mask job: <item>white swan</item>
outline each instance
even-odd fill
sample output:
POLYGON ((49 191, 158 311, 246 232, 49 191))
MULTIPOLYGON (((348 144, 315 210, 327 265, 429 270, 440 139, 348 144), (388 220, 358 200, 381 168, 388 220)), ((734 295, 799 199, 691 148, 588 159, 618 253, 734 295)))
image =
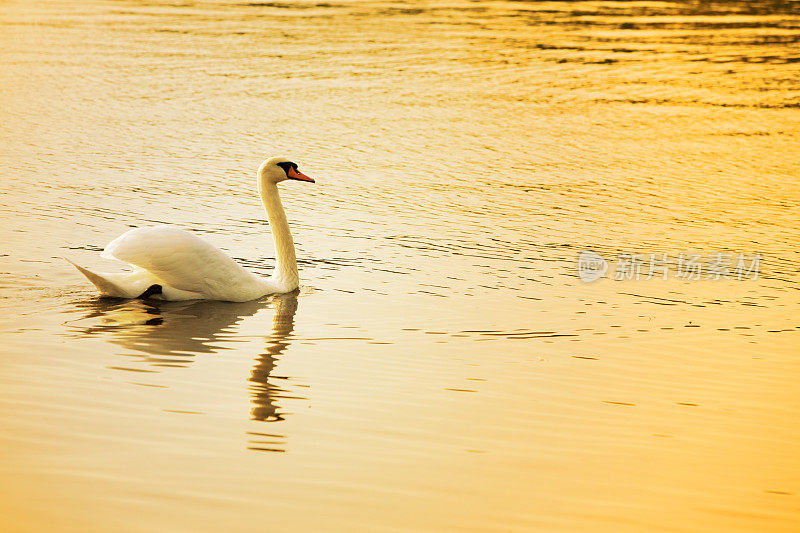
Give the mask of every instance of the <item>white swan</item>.
POLYGON ((241 302, 255 299, 268 294, 291 292, 299 287, 299 281, 295 251, 286 216, 279 197, 277 183, 289 179, 314 182, 311 178, 299 172, 296 164, 285 158, 273 157, 263 162, 258 169, 258 189, 268 217, 275 244, 276 262, 274 273, 268 279, 247 271, 217 248, 189 232, 165 225, 132 229, 110 242, 100 256, 120 260, 133 266, 133 272, 107 273, 95 273, 69 261, 94 284, 103 296, 127 298, 152 297, 168 300, 203 299, 241 302))

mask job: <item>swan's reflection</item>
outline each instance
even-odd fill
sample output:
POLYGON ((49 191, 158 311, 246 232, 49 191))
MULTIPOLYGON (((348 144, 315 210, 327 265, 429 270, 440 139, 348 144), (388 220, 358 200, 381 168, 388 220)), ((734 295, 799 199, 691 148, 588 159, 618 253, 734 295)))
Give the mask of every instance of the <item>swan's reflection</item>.
POLYGON ((77 307, 86 311, 82 318, 66 323, 81 337, 104 336, 111 342, 132 351, 151 367, 187 367, 198 354, 210 354, 233 348, 228 344, 242 340, 237 333, 237 326, 242 319, 270 306, 274 309, 272 331, 268 336, 266 350, 257 356, 249 378, 252 404, 251 419, 259 421, 280 421, 285 418, 277 402, 278 398, 299 398, 288 395, 287 391, 271 382, 288 378, 272 375, 277 362, 290 345, 298 303, 298 291, 287 294, 274 296, 270 299, 239 303, 207 301, 171 302, 152 300, 122 300, 96 299, 76 303, 77 307))
POLYGON ((252 383, 251 390, 253 394, 252 402, 254 406, 251 412, 253 420, 264 421, 278 421, 283 420, 283 416, 278 410, 275 399, 288 397, 285 390, 269 382, 269 379, 277 361, 290 344, 290 340, 294 325, 294 318, 298 305, 296 293, 273 296, 274 313, 272 333, 268 338, 266 353, 259 355, 253 368, 250 379, 252 383))
POLYGON ((112 343, 142 354, 145 361, 155 364, 172 363, 182 366, 190 361, 196 354, 209 354, 224 349, 219 343, 233 340, 234 327, 244 318, 252 315, 269 305, 268 301, 256 301, 237 303, 206 301, 170 302, 155 300, 134 300, 96 299, 78 303, 78 307, 89 311, 79 320, 70 321, 68 325, 78 328, 81 336, 107 336, 112 343))

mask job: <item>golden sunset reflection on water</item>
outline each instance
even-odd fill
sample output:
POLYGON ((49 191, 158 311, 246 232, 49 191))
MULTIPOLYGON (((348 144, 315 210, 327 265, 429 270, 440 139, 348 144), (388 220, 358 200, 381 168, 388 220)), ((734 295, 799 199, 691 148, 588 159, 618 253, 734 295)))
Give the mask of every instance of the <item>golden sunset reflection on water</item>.
POLYGON ((800 526, 798 252, 800 97, 800 10, 797 2, 429 2, 317 1, 257 2, 15 1, 0 3, 0 218, 0 531, 241 532, 429 531, 794 532, 800 526), (193 231, 261 275, 274 266, 272 240, 254 184, 259 162, 271 155, 290 155, 317 183, 280 185, 297 249, 302 287, 297 292, 245 303, 100 299, 64 256, 90 269, 115 270, 98 252, 130 227, 169 223, 193 231), (590 251, 608 268, 603 279, 584 282, 577 259, 590 251), (757 274, 737 275, 737 260, 759 258, 757 274), (697 278, 686 265, 697 255, 697 278))

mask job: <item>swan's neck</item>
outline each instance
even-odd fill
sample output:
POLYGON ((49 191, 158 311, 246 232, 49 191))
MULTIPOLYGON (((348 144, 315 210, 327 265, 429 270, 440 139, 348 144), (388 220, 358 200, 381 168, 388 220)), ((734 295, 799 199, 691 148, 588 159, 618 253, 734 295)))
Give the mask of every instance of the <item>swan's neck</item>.
POLYGON ((295 290, 299 284, 299 279, 294 245, 285 212, 282 205, 276 184, 259 181, 259 192, 268 217, 271 230, 273 235, 276 255, 276 266, 272 277, 276 281, 284 285, 287 291, 295 290))

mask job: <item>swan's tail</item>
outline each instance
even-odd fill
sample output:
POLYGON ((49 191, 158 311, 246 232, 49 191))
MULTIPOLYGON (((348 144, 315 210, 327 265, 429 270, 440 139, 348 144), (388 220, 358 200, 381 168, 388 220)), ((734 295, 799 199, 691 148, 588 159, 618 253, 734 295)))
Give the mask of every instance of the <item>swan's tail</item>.
POLYGON ((101 274, 95 273, 78 265, 66 258, 63 258, 68 262, 74 266, 78 270, 98 289, 103 297, 110 297, 131 298, 138 295, 132 293, 131 288, 120 284, 121 279, 119 274, 101 274))

